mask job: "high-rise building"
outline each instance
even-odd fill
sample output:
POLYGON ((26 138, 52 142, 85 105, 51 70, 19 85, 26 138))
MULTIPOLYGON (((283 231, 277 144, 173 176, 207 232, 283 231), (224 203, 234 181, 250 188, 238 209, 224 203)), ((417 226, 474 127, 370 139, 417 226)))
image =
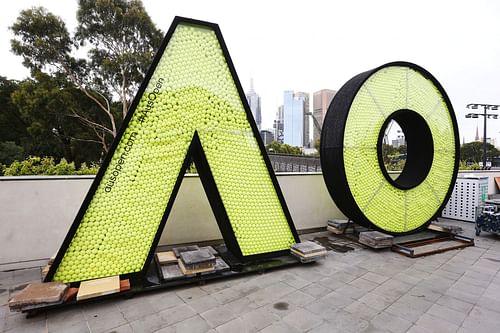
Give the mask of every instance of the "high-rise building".
POLYGON ((260 132, 262 120, 261 115, 261 99, 259 95, 254 91, 253 83, 253 79, 251 79, 250 87, 250 91, 246 93, 246 98, 255 121, 258 129, 260 132))
POLYGON ((282 144, 284 141, 283 131, 284 129, 284 123, 283 106, 279 106, 277 111, 276 113, 276 117, 274 121, 273 127, 274 131, 274 138, 277 142, 282 144))
POLYGON ((326 113, 330 104, 336 93, 336 91, 327 89, 321 90, 313 93, 313 118, 314 116, 313 123, 313 142, 316 142, 316 140, 320 139, 321 134, 321 130, 326 113))
POLYGON ((309 102, 309 94, 301 92, 285 91, 284 94, 284 103, 281 110, 283 114, 283 143, 294 146, 303 147, 308 145, 309 135, 309 127, 305 127, 305 120, 307 117, 309 102))
POLYGON ((311 145, 310 132, 310 124, 309 97, 309 93, 300 92, 296 92, 294 95, 295 97, 303 100, 303 142, 301 146, 306 147, 310 147, 311 145))
POLYGON ((274 136, 273 131, 272 131, 268 129, 266 130, 260 130, 260 135, 265 146, 269 145, 274 139, 274 136))

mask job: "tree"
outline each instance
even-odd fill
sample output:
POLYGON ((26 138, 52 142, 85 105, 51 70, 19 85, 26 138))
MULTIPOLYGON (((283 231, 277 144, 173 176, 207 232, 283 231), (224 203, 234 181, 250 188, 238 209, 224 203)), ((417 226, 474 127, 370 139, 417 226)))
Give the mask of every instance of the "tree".
POLYGON ((8 141, 4 142, 0 142, 0 164, 10 165, 13 161, 18 160, 22 160, 24 155, 24 151, 23 147, 20 146, 15 144, 16 143, 11 141, 8 141))
POLYGON ((271 152, 286 154, 301 155, 302 155, 302 149, 299 147, 291 146, 287 144, 281 144, 277 141, 273 141, 267 146, 267 150, 271 152))
POLYGON ((12 93, 18 89, 19 82, 5 78, 0 76, 0 142, 10 141, 15 142, 16 145, 21 145, 24 140, 28 135, 26 129, 26 124, 23 119, 17 108, 12 101, 11 97, 12 93))
POLYGON ((12 103, 16 106, 21 117, 26 124, 27 138, 22 142, 27 155, 46 156, 52 156, 58 160, 64 158, 70 162, 75 161, 78 166, 83 162, 98 161, 101 157, 100 141, 96 140, 94 134, 90 128, 81 126, 79 119, 72 117, 74 110, 79 110, 87 118, 95 122, 106 123, 106 119, 94 104, 79 90, 62 76, 50 76, 39 72, 34 74, 34 79, 28 79, 20 82, 17 90, 12 93, 12 103))
POLYGON ((320 139, 316 139, 318 140, 315 140, 314 144, 314 148, 316 149, 319 154, 320 150, 320 139))
POLYGON ((162 33, 155 27, 140 1, 112 0, 80 0, 77 15, 78 24, 74 38, 70 36, 63 20, 41 7, 23 10, 11 28, 15 36, 11 42, 12 52, 23 57, 23 64, 30 69, 33 76, 40 72, 53 76, 63 75, 78 89, 97 106, 106 119, 105 123, 96 122, 79 109, 71 109, 72 116, 93 130, 95 135, 101 143, 103 150, 107 152, 110 142, 116 135, 119 122, 125 117, 131 100, 144 76, 154 53, 161 43, 162 33), (85 47, 87 54, 86 59, 78 59, 73 56, 80 47, 85 47), (113 96, 118 99, 121 112, 117 113, 113 111, 113 96))
POLYGON ((389 164, 393 156, 393 155, 398 154, 398 150, 394 147, 391 145, 387 145, 389 144, 382 143, 382 156, 385 164, 389 164))
MULTIPOLYGON (((460 149, 460 159, 463 161, 469 161, 478 162, 482 161, 483 151, 483 143, 476 141, 468 143, 462 145, 460 149)), ((487 159, 491 159, 500 155, 500 151, 490 144, 486 142, 486 155, 487 159)))

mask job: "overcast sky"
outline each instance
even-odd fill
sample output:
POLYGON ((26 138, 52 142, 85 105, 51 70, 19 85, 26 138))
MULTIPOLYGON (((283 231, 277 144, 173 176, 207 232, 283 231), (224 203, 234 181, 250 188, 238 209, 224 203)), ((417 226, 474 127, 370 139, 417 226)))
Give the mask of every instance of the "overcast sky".
MULTIPOLYGON (((174 16, 183 16, 218 23, 220 27, 244 89, 248 90, 251 76, 253 77, 255 90, 262 98, 263 128, 271 128, 277 107, 282 103, 284 90, 312 92, 325 88, 337 90, 354 75, 392 61, 402 60, 415 63, 427 69, 440 81, 451 99, 459 124, 461 141, 464 136, 467 142, 473 140, 477 124, 482 137, 482 119, 465 119, 467 103, 481 103, 500 104, 500 0, 451 1, 421 0, 369 1, 338 0, 322 1, 282 1, 260 0, 246 1, 166 1, 144 0, 145 8, 159 28, 166 32, 174 16)), ((34 0, 3 1, 0 13, 0 75, 13 79, 23 79, 30 73, 21 65, 21 58, 10 53, 10 41, 12 35, 8 28, 15 20, 20 10, 34 6, 43 6, 64 19, 71 33, 75 30, 77 2, 68 0, 38 1, 34 0)), ((495 137, 500 145, 500 119, 488 123, 488 137, 495 137)))

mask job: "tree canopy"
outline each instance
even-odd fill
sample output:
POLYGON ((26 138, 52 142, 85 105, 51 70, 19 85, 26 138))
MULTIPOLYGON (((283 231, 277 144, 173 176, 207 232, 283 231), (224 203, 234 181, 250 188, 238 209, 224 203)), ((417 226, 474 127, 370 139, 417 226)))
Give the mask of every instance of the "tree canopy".
POLYGON ((59 80, 63 79, 86 96, 102 115, 96 118, 89 115, 87 111, 79 107, 67 108, 73 118, 77 119, 84 125, 92 129, 94 140, 99 142, 106 153, 116 133, 118 126, 127 113, 130 102, 142 80, 155 52, 162 40, 162 33, 154 24, 145 10, 141 1, 113 0, 79 0, 78 5, 76 33, 71 37, 63 20, 40 6, 23 10, 11 28, 15 36, 11 42, 12 52, 23 57, 23 64, 30 69, 34 79, 40 72, 59 80), (74 54, 81 54, 86 51, 86 57, 78 58, 74 54))
MULTIPOLYGON (((482 161, 483 151, 483 143, 478 141, 466 143, 461 146, 460 151, 460 159, 463 161, 467 161, 478 162, 482 161)), ((500 151, 493 146, 492 144, 486 143, 486 155, 487 159, 492 159, 492 158, 500 156, 500 151)))
POLYGON ((282 144, 276 141, 272 141, 267 147, 267 150, 270 152, 286 154, 301 155, 302 155, 302 151, 300 147, 292 146, 291 146, 287 144, 282 144))

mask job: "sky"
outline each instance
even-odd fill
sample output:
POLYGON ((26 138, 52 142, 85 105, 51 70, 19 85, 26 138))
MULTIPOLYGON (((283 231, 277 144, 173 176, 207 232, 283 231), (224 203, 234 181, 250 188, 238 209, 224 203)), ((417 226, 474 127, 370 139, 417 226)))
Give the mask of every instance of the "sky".
MULTIPOLYGON (((263 128, 271 128, 278 106, 282 104, 285 89, 312 93, 321 89, 337 90, 353 76, 392 61, 409 61, 424 67, 438 79, 451 99, 459 125, 461 140, 468 142, 474 139, 477 125, 481 137, 483 129, 482 118, 465 120, 466 105, 470 103, 500 104, 500 0, 453 1, 361 0, 262 1, 200 0, 164 1, 142 0, 154 23, 165 33, 176 15, 217 23, 220 27, 243 88, 247 91, 253 77, 255 90, 262 98, 263 128)), ((15 0, 1 3, 0 20, 0 75, 12 79, 24 79, 30 74, 22 65, 22 59, 10 53, 10 40, 13 36, 9 29, 21 10, 34 6, 42 6, 63 19, 72 33, 75 29, 77 2, 70 0, 15 0)), ((495 138, 500 146, 500 119, 488 121, 487 137, 495 138)))

